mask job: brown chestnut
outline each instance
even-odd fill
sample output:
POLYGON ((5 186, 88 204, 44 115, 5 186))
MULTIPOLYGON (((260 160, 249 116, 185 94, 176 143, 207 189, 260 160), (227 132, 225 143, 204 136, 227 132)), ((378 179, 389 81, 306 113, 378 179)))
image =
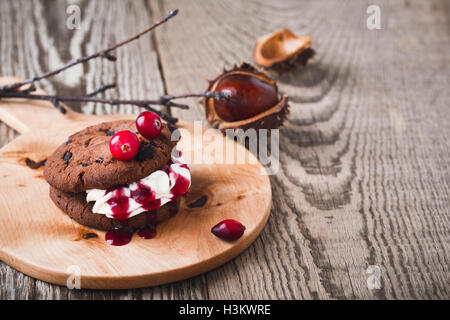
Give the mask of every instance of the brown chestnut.
POLYGON ((205 108, 208 120, 212 126, 222 130, 229 129, 264 128, 268 129, 277 128, 281 125, 288 112, 287 96, 280 97, 276 83, 265 73, 259 71, 247 63, 243 63, 229 71, 225 71, 215 79, 209 82, 208 91, 224 92, 228 92, 230 96, 227 101, 222 101, 211 98, 206 98, 202 100, 205 108))
POLYGON ((232 74, 223 78, 218 83, 214 91, 221 92, 225 92, 226 91, 230 93, 230 97, 227 102, 217 101, 215 103, 215 111, 221 119, 228 121, 236 121, 246 119, 261 113, 274 106, 278 103, 278 94, 275 87, 255 77, 248 74, 232 74))

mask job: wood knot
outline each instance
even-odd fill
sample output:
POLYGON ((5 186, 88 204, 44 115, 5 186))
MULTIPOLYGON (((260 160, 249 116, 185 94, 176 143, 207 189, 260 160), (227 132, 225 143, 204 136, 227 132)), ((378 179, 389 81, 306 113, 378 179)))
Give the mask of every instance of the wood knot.
POLYGON ((202 195, 202 196, 193 202, 188 204, 187 206, 190 208, 196 208, 203 207, 206 203, 208 199, 208 196, 206 195, 202 195))

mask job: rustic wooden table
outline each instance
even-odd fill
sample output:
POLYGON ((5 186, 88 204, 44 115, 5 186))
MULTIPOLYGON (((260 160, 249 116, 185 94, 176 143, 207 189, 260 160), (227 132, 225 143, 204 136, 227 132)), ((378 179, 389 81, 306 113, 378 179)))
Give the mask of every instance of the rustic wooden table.
MULTIPOLYGON (((153 98, 165 93, 199 92, 206 88, 204 79, 213 78, 224 65, 229 67, 241 61, 252 61, 252 48, 257 37, 286 26, 301 35, 313 35, 313 46, 318 54, 306 69, 300 68, 277 77, 282 91, 291 97, 291 115, 281 133, 281 171, 272 177, 273 205, 270 219, 262 234, 243 254, 220 268, 188 280, 157 287, 124 291, 71 290, 35 280, 0 262, 0 299, 331 299, 335 298, 392 299, 448 299, 450 295, 450 157, 450 97, 448 87, 450 80, 450 5, 448 1, 256 1, 55 1, 1 0, 0 5, 0 75, 30 76, 51 69, 79 56, 96 51, 140 31, 173 8, 180 8, 179 15, 154 33, 116 51, 116 64, 99 58, 39 84, 50 93, 74 94, 93 90, 102 84, 116 82, 118 89, 105 95, 126 98, 153 98), (75 2, 81 9, 81 30, 69 30, 66 26, 66 7, 75 2), (381 7, 381 30, 368 30, 366 8, 373 2, 381 7), (367 279, 380 269, 381 288, 368 288, 367 279)), ((88 113, 138 113, 138 108, 71 104, 76 109, 88 113)), ((189 120, 204 119, 203 109, 190 99, 191 110, 173 112, 176 116, 189 120)), ((0 124, 0 145, 4 145, 18 134, 0 124)))

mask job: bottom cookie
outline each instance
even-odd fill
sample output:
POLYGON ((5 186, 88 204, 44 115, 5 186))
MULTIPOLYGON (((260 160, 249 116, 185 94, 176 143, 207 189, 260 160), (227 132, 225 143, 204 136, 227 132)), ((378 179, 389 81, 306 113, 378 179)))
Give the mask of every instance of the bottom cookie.
MULTIPOLYGON (((74 194, 63 192, 50 186, 50 197, 56 206, 77 222, 85 226, 106 231, 109 231, 120 225, 120 221, 109 218, 101 214, 92 213, 94 202, 86 202, 86 193, 84 192, 74 194)), ((182 197, 178 197, 174 202, 170 202, 154 211, 141 213, 127 220, 127 226, 137 229, 148 225, 149 223, 156 224, 171 217, 178 212, 178 208, 182 197)))

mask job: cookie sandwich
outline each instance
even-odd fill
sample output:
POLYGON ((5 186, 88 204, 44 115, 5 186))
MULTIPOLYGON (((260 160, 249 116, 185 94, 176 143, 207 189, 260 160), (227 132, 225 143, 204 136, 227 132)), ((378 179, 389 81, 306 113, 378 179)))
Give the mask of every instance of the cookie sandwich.
POLYGON ((147 111, 139 115, 136 121, 122 120, 102 123, 88 127, 69 137, 47 160, 44 169, 44 177, 50 185, 50 197, 56 206, 77 222, 85 226, 107 231, 105 240, 114 245, 121 245, 130 241, 135 230, 142 238, 153 238, 156 234, 155 225, 177 213, 181 198, 189 189, 191 182, 189 167, 183 160, 180 152, 176 150, 177 141, 171 141, 171 130, 162 122, 157 114, 147 111))

